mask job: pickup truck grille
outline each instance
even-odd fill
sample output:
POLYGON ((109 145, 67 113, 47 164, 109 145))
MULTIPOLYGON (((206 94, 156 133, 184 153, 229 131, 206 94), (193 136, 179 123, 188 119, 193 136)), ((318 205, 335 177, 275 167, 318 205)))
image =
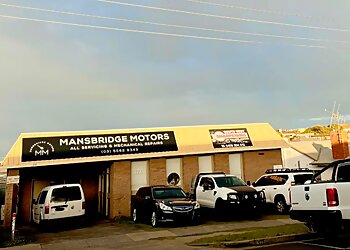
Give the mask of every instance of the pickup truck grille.
POLYGON ((243 203, 254 203, 258 201, 259 199, 259 197, 257 193, 255 192, 253 193, 240 193, 238 194, 239 200, 243 203))

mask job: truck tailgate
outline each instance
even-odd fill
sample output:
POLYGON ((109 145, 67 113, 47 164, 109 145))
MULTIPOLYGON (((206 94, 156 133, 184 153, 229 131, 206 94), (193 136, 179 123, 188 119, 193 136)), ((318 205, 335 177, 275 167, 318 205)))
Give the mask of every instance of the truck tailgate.
POLYGON ((321 183, 314 183, 312 184, 308 184, 292 186, 290 190, 291 190, 291 200, 292 210, 328 210, 327 202, 326 189, 329 184, 321 183))

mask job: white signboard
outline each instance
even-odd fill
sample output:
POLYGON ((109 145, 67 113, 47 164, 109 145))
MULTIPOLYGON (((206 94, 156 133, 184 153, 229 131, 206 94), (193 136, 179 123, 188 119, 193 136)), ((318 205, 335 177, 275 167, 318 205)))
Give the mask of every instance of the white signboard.
POLYGON ((7 176, 7 179, 6 184, 18 184, 19 182, 19 180, 20 176, 7 176))

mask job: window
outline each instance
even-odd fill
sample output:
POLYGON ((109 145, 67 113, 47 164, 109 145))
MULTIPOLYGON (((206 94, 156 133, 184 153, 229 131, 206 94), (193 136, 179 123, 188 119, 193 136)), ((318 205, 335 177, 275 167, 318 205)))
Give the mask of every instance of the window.
POLYGON ((70 201, 81 200, 81 192, 79 187, 75 186, 76 187, 67 187, 57 188, 53 189, 51 198, 51 202, 65 202, 70 201))
POLYGON ((44 204, 45 202, 45 201, 48 191, 42 191, 41 193, 38 201, 40 201, 36 204, 44 204))
POLYGON ((277 185, 281 185, 285 184, 288 179, 288 175, 267 175, 269 176, 264 176, 259 179, 256 183, 255 186, 268 186, 277 185))
POLYGON ((212 178, 205 177, 201 179, 199 186, 202 186, 207 185, 205 186, 213 188, 215 187, 214 182, 212 178))
POLYGON ((246 183, 242 180, 236 177, 216 177, 214 178, 218 187, 227 187, 242 186, 246 186, 246 183))
POLYGON ((311 180, 313 175, 314 174, 299 174, 294 176, 294 180, 295 184, 304 184, 307 180, 311 180))
POLYGON ((350 165, 342 165, 344 166, 339 166, 338 168, 337 177, 337 181, 342 182, 349 182, 350 180, 350 165))
POLYGON ((157 189, 153 189, 153 197, 156 199, 161 199, 178 198, 186 198, 186 195, 182 189, 176 188, 164 188, 166 189, 159 188, 155 188, 157 189))

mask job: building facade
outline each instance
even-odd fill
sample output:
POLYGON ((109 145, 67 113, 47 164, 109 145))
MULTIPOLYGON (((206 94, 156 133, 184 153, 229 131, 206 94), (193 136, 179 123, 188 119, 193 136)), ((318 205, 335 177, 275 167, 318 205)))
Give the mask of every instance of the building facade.
POLYGON ((113 219, 122 216, 130 216, 131 204, 131 196, 136 193, 139 187, 149 185, 162 185, 171 183, 170 177, 177 176, 179 180, 178 185, 188 192, 192 177, 200 172, 208 172, 221 171, 234 174, 247 181, 254 181, 269 168, 275 165, 282 165, 282 158, 281 149, 289 146, 269 124, 265 123, 257 124, 240 124, 136 129, 117 130, 21 134, 3 161, 1 167, 7 168, 7 176, 19 182, 7 183, 6 188, 4 219, 5 226, 9 226, 11 222, 11 213, 16 212, 19 223, 29 223, 32 219, 31 209, 33 203, 42 188, 49 185, 67 183, 81 183, 86 197, 86 210, 87 216, 113 219))

